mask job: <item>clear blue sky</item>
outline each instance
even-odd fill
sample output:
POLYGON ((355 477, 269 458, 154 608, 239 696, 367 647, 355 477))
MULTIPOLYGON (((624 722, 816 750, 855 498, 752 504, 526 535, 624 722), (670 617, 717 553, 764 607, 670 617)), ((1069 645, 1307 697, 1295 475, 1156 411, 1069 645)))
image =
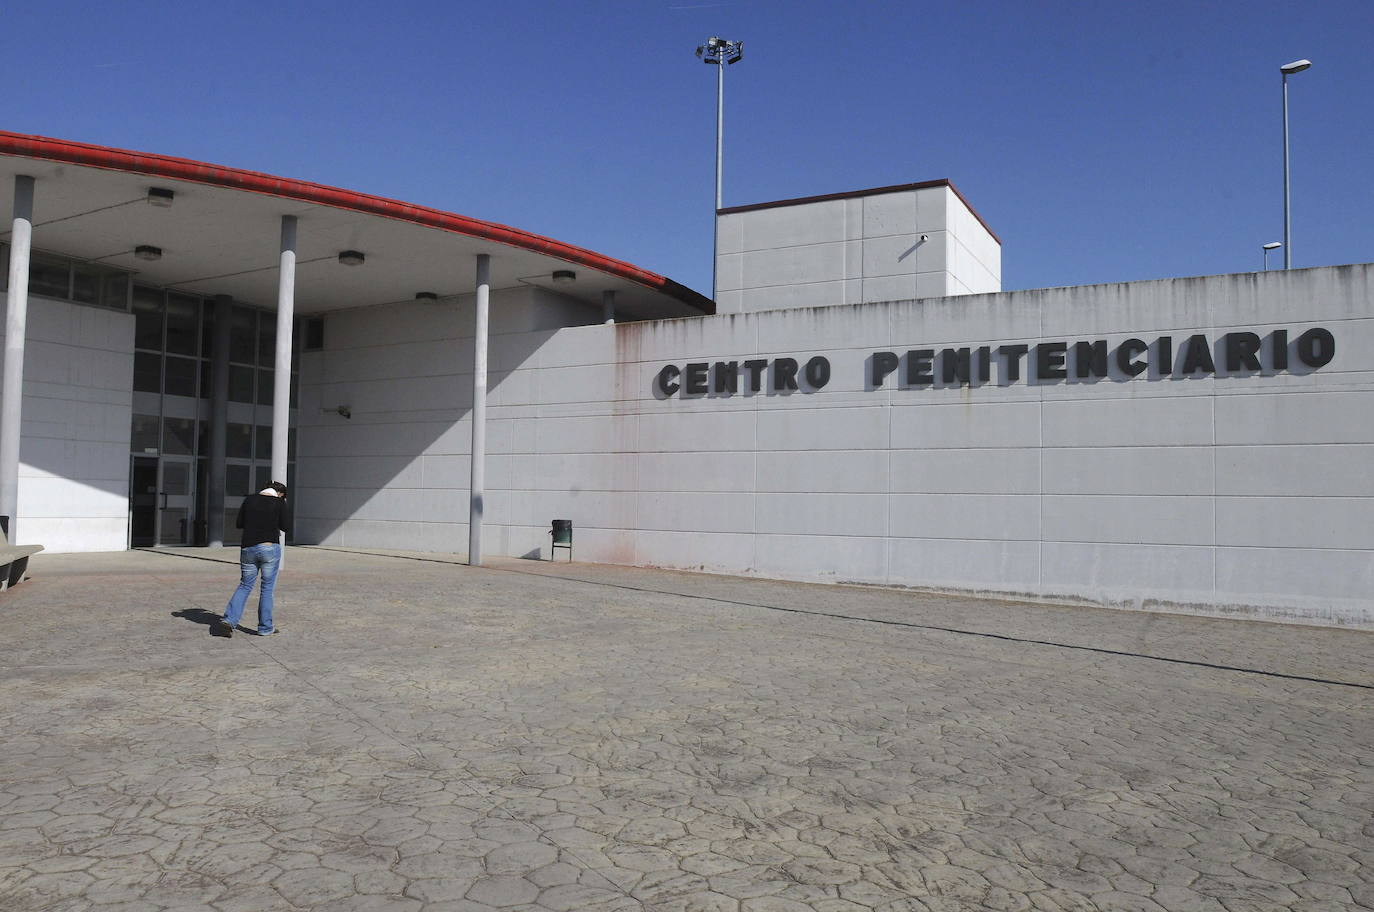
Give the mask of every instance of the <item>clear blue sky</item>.
POLYGON ((712 33, 745 41, 746 58, 727 72, 725 206, 945 177, 953 180, 1004 241, 1003 286, 1012 289, 1257 269, 1261 243, 1282 238, 1279 64, 1307 56, 1315 66, 1291 80, 1294 266, 1374 261, 1374 2, 901 2, 882 0, 679 0, 332 3, 50 2, 10 5, 0 45, 8 76, 0 127, 249 168, 390 196, 536 231, 633 262, 709 293, 713 183, 714 69, 695 60, 692 49, 712 33))

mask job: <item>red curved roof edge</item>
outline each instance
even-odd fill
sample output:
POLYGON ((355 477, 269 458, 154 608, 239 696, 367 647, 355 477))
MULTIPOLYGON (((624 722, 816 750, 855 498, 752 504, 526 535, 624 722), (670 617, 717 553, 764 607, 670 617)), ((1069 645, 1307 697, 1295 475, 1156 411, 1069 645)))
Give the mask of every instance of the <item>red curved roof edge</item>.
POLYGON ((703 313, 715 314, 715 304, 711 299, 661 275, 579 247, 511 227, 409 203, 298 180, 168 156, 138 152, 0 130, 0 153, 199 183, 257 193, 400 220, 544 254, 628 280, 663 293, 703 313))

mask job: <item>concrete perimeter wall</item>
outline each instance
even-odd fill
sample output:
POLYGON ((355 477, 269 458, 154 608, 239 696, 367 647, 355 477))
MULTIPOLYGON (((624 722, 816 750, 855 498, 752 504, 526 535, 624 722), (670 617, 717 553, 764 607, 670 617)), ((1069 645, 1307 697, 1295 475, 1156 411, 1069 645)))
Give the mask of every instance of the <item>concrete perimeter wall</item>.
MULTIPOLYGON (((578 559, 815 580, 911 586, 1137 607, 1374 625, 1374 265, 1361 265, 730 315, 649 323, 542 329, 531 323, 530 301, 512 310, 492 344, 487 513, 490 553, 547 557, 550 519, 572 519, 578 559), (827 357, 832 375, 822 389, 759 393, 666 395, 654 381, 665 364, 827 357), (988 382, 944 382, 938 356, 929 387, 905 384, 909 350, 970 346, 976 369, 977 347, 1031 346, 1014 383, 994 356, 988 382), (1112 354, 1109 377, 1078 380, 1072 352, 1063 379, 1025 380, 1039 343, 1105 340, 1112 354), (1150 343, 1149 362, 1163 334, 1174 340, 1169 366, 1129 378, 1116 364, 1116 348, 1131 336, 1150 343), (1263 341, 1261 369, 1226 370, 1223 336, 1250 331, 1263 341), (1314 369, 1297 358, 1298 337, 1313 326, 1330 331, 1335 358, 1314 369), (1178 376, 1192 334, 1204 334, 1219 372, 1178 376), (876 352, 900 355, 902 366, 874 385, 876 352), (1290 356, 1287 369, 1273 363, 1279 348, 1290 356)), ((405 305, 328 315, 325 351, 303 359, 298 535, 326 544, 459 551, 466 545, 471 311, 405 305), (318 410, 346 400, 354 406, 351 422, 318 410)))
POLYGON ((31 296, 27 311, 18 502, 20 517, 16 544, 42 544, 51 552, 124 550, 127 546, 134 330, 134 315, 31 296))

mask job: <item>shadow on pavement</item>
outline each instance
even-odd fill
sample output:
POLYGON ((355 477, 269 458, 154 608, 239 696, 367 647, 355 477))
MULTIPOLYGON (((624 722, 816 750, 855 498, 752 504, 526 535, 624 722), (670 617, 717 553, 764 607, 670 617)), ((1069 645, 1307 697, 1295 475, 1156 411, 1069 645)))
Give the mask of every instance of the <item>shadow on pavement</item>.
POLYGON ((226 637, 227 635, 219 625, 220 615, 198 608, 190 608, 171 612, 171 616, 187 620, 199 624, 207 626, 211 636, 226 637))

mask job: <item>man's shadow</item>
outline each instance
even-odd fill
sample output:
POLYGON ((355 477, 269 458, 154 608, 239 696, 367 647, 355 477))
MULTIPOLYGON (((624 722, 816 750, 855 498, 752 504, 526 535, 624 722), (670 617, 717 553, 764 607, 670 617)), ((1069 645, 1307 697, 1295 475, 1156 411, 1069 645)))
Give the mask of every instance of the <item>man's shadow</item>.
POLYGON ((227 637, 228 635, 219 624, 220 615, 198 608, 190 608, 171 612, 171 616, 184 619, 195 623, 207 626, 211 636, 227 637))

